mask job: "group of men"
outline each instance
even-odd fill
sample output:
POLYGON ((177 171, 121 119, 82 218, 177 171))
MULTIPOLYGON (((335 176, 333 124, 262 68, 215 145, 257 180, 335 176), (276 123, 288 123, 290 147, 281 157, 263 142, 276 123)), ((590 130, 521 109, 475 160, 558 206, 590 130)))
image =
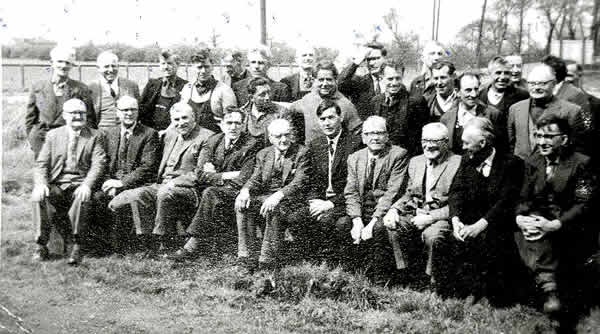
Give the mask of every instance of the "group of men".
POLYGON ((243 54, 236 52, 223 59, 228 80, 218 80, 211 74, 215 60, 207 49, 190 58, 196 76, 189 82, 177 76, 180 57, 166 50, 158 57, 163 76, 149 81, 140 95, 136 84, 118 75, 118 57, 107 50, 98 56, 99 79, 87 86, 67 76, 74 63, 74 50, 58 47, 51 52, 52 78, 32 86, 25 120, 28 137, 36 159, 32 197, 35 223, 38 229, 36 259, 48 259, 47 241, 53 227, 73 246, 67 263, 80 263, 86 239, 96 243, 110 238, 113 252, 124 252, 124 237, 133 233, 150 254, 164 253, 173 260, 184 260, 218 252, 223 245, 237 243, 237 254, 242 268, 274 270, 282 264, 285 254, 342 264, 365 272, 377 280, 424 280, 440 293, 462 289, 482 296, 494 290, 494 282, 510 281, 515 258, 528 267, 544 297, 544 310, 552 314, 561 310, 562 274, 570 270, 597 248, 597 229, 588 217, 596 188, 589 156, 596 136, 595 99, 570 82, 575 77, 561 58, 547 56, 530 70, 526 81, 521 78, 522 62, 519 56, 495 57, 488 63, 489 83, 484 85, 478 73, 466 71, 459 75, 440 44, 432 42, 423 49, 423 72, 406 88, 403 84, 404 64, 388 57, 383 44, 367 43, 340 74, 330 60, 317 61, 314 48, 298 48, 299 71, 277 82, 269 78, 270 52, 259 48, 247 52, 248 69, 243 66, 243 54), (473 277, 471 284, 461 282, 461 277, 473 277), (187 236, 184 243, 173 236, 187 236), (364 64, 365 75, 356 73, 364 64))

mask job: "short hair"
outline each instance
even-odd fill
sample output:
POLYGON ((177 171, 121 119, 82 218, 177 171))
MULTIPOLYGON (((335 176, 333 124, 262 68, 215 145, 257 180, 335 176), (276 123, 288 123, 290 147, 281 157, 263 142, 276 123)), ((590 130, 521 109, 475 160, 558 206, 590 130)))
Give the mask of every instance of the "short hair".
POLYGON ((544 115, 537 120, 536 125, 537 129, 553 124, 557 125, 560 132, 569 136, 570 136, 571 132, 571 127, 567 119, 564 118, 552 113, 544 115))
POLYGON ((499 65, 505 67, 509 67, 510 65, 506 59, 504 57, 500 56, 494 56, 488 63, 488 71, 490 71, 491 67, 495 65, 499 65))
POLYGON ((422 53, 425 53, 426 50, 431 48, 433 47, 437 47, 442 48, 445 52, 445 49, 443 45, 439 42, 434 40, 432 40, 425 43, 423 48, 422 53))
POLYGON ((261 77, 254 77, 249 80, 247 88, 247 91, 249 95, 254 95, 258 86, 270 85, 270 81, 265 78, 261 77))
POLYGON ((471 127, 478 129, 482 136, 490 145, 494 144, 496 136, 494 127, 492 123, 489 119, 485 117, 478 116, 471 119, 464 125, 464 129, 471 127))
POLYGON ((75 62, 76 56, 76 52, 74 48, 61 45, 56 45, 50 52, 50 58, 55 61, 62 60, 66 61, 72 64, 76 63, 75 62))
POLYGON ((81 99, 75 98, 71 98, 63 103, 63 112, 65 112, 72 111, 77 109, 87 111, 87 108, 85 104, 81 99))
POLYGON ((433 63, 432 66, 432 70, 440 70, 445 67, 448 67, 449 69, 448 74, 451 75, 455 74, 456 69, 453 63, 448 61, 443 60, 433 63))
POLYGON ((332 61, 328 60, 322 60, 317 63, 315 73, 319 73, 317 72, 321 70, 326 70, 331 71, 335 79, 337 79, 338 73, 338 71, 336 67, 332 61))
POLYGON ((284 124, 284 123, 288 125, 290 128, 291 129, 293 128, 292 124, 290 120, 286 118, 277 118, 270 122, 270 123, 267 127, 267 131, 269 135, 270 136, 273 131, 273 129, 284 124))
POLYGON ((180 59, 179 55, 176 54, 171 51, 172 50, 166 49, 162 49, 159 55, 159 59, 162 59, 167 60, 171 58, 175 63, 180 64, 181 59, 180 59))
POLYGON ((386 132, 388 131, 387 127, 387 123, 386 119, 380 116, 374 115, 372 116, 370 116, 363 122, 362 126, 363 132, 365 127, 368 124, 382 124, 386 132))
POLYGON ((457 81, 457 86, 460 91, 461 86, 461 82, 464 77, 471 77, 477 79, 477 80, 481 85, 481 80, 480 75, 476 73, 471 71, 466 71, 468 72, 464 72, 458 76, 457 81))
POLYGON ((272 56, 269 50, 265 47, 253 47, 255 48, 251 48, 248 52, 248 55, 253 54, 260 54, 263 59, 268 63, 270 63, 272 58, 272 56))
POLYGON ((117 55, 111 51, 109 50, 107 50, 100 53, 97 58, 97 65, 98 65, 103 61, 115 60, 118 62, 119 60, 117 55))
POLYGON ((322 115, 325 110, 332 108, 334 108, 337 114, 337 115, 341 116, 341 107, 334 101, 330 99, 323 99, 321 103, 318 106, 316 111, 316 115, 319 117, 322 115))
POLYGON ((241 115, 242 121, 244 121, 246 116, 245 112, 241 109, 235 106, 227 106, 224 110, 222 120, 224 120, 226 115, 228 115, 234 113, 238 113, 241 115))
POLYGON ((552 68, 553 71, 556 77, 556 81, 559 83, 563 81, 566 78, 567 74, 567 69, 566 64, 564 60, 558 57, 552 55, 548 55, 542 58, 542 63, 547 65, 552 68))
POLYGON ((387 59, 383 64, 381 68, 382 68, 382 72, 387 67, 393 68, 393 69, 401 71, 403 74, 405 70, 405 66, 401 59, 387 59))
POLYGON ((381 43, 374 41, 373 41, 365 44, 364 46, 371 49, 380 50, 383 57, 387 56, 387 51, 384 45, 381 43))
POLYGON ((448 140, 448 128, 443 123, 439 122, 433 122, 425 125, 422 129, 422 133, 427 132, 425 131, 432 130, 437 132, 441 132, 444 138, 448 140))
POLYGON ((242 52, 239 51, 235 51, 231 53, 231 58, 234 60, 241 62, 243 61, 243 56, 242 52))
POLYGON ((122 95, 117 101, 117 105, 116 103, 117 109, 121 109, 118 107, 123 104, 135 104, 136 108, 139 108, 138 100, 128 95, 122 95))
POLYGON ((171 115, 175 112, 181 112, 186 111, 193 115, 194 115, 194 112, 192 108, 188 103, 184 102, 177 102, 171 107, 169 111, 171 115))
POLYGON ((207 61, 211 63, 212 65, 213 61, 212 56, 210 50, 206 48, 204 49, 203 49, 191 56, 190 61, 192 63, 203 63, 207 61))

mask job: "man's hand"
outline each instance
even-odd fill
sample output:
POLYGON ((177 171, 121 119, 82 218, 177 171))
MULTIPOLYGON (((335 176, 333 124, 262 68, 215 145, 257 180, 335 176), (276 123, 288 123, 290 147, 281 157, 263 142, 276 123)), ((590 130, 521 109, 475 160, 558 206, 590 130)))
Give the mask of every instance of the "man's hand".
POLYGON ((353 226, 350 232, 351 234, 352 239, 354 240, 354 244, 359 244, 361 236, 361 232, 364 227, 364 225, 361 218, 357 217, 353 219, 352 218, 353 226))
POLYGON ((553 220, 549 220, 542 216, 532 215, 533 218, 535 218, 537 225, 542 231, 547 232, 553 232, 558 230, 562 227, 562 223, 557 219, 553 220))
POLYGON ((486 220, 482 218, 475 223, 471 225, 464 226, 461 231, 460 234, 463 240, 475 238, 488 227, 488 223, 486 220))
POLYGON ((248 208, 250 204, 250 196, 249 192, 247 188, 243 188, 240 192, 236 198, 235 203, 235 210, 239 212, 244 210, 248 208))
POLYGON ((87 185, 83 184, 82 184, 74 191, 73 196, 77 199, 82 202, 85 202, 89 200, 91 196, 91 190, 87 185))
POLYGON ((265 217, 272 212, 273 212, 283 198, 284 196, 282 192, 281 191, 277 191, 266 199, 263 203, 260 209, 260 215, 264 217, 265 217))
POLYGON ((353 57, 353 60, 354 64, 359 65, 367 58, 370 53, 371 50, 369 48, 362 46, 360 47, 359 47, 356 53, 353 57))
POLYGON ((373 236, 373 230, 374 226, 377 221, 377 218, 374 217, 367 226, 364 227, 361 232, 361 239, 366 241, 367 240, 371 239, 373 236))
POLYGON ((528 241, 535 241, 540 239, 547 233, 541 229, 540 224, 538 220, 535 216, 529 216, 517 215, 516 220, 517 224, 521 230, 525 239, 528 241))
POLYGON ((459 217, 453 217, 452 220, 453 235, 456 239, 464 242, 463 234, 462 230, 463 230, 465 226, 459 218, 459 217))
POLYGON ((216 173, 216 171, 215 167, 212 163, 208 162, 206 163, 205 163, 203 167, 203 171, 209 173, 216 173))
POLYGON ((328 211, 334 208, 334 203, 330 201, 328 201, 317 199, 311 199, 313 200, 309 200, 309 209, 311 217, 318 217, 324 214, 328 211))
POLYGON ((415 217, 411 219, 411 222, 420 230, 422 230, 433 223, 433 219, 431 215, 427 214, 418 213, 415 217))
POLYGON ((33 188, 31 198, 32 201, 36 202, 40 202, 44 200, 49 194, 49 189, 47 185, 43 184, 44 185, 37 185, 33 188))
POLYGON ((385 227, 391 230, 393 230, 397 229, 397 224, 400 220, 400 216, 397 209, 393 208, 391 208, 386 214, 383 219, 383 223, 385 227))
POLYGON ((121 188, 124 186, 122 182, 122 181, 115 179, 110 179, 106 181, 105 181, 102 186, 101 188, 104 193, 110 193, 108 192, 112 189, 116 189, 121 188))
POLYGON ((221 176, 222 180, 232 180, 238 177, 240 173, 239 171, 234 171, 230 172, 223 172, 221 176))

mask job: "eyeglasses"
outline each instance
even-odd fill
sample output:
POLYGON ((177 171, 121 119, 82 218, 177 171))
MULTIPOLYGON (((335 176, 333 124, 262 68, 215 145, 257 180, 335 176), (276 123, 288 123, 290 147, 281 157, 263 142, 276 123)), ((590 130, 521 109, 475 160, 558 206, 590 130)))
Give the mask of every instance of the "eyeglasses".
POLYGON ((366 57, 366 61, 373 61, 381 59, 381 57, 379 56, 375 57, 366 57))
POLYGON ((364 135, 371 137, 380 136, 384 136, 388 133, 385 131, 373 131, 371 132, 363 132, 363 136, 364 135))
POLYGON ((122 109, 118 109, 122 112, 133 112, 138 110, 138 108, 126 108, 122 109))
POLYGON ((552 82, 554 82, 554 80, 550 80, 546 81, 529 81, 527 82, 528 86, 539 86, 543 87, 548 85, 552 82))
POLYGON ((265 61, 252 61, 248 62, 251 64, 255 64, 264 65, 265 63, 265 61))
POLYGON ((444 138, 440 139, 435 139, 437 140, 429 139, 422 139, 421 142, 423 144, 430 144, 428 145, 436 144, 438 145, 444 143, 449 139, 447 138, 444 138))
POLYGON ((538 132, 534 134, 534 138, 537 139, 551 140, 558 136, 560 136, 564 134, 562 133, 542 133, 538 132))
POLYGON ((300 55, 303 57, 310 56, 311 56, 311 57, 315 55, 312 53, 305 53, 300 55))

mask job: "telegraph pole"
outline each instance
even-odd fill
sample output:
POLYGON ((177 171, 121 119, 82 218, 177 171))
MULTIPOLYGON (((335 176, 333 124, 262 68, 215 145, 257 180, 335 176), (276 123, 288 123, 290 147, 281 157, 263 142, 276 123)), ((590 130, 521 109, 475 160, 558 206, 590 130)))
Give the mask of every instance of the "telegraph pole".
POLYGON ((261 27, 260 31, 261 37, 260 35, 260 40, 261 44, 266 45, 267 45, 267 37, 266 16, 266 0, 260 0, 260 27, 261 27))

